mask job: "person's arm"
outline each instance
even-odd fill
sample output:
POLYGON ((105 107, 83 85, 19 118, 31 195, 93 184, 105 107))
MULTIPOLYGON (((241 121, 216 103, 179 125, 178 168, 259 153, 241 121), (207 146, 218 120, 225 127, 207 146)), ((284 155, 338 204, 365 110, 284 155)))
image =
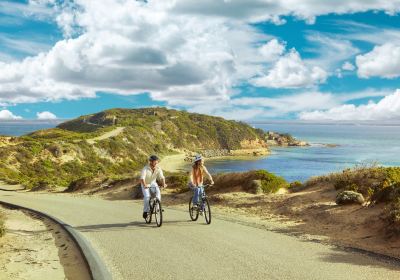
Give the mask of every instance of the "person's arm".
POLYGON ((162 187, 166 188, 167 186, 166 182, 165 181, 165 177, 163 173, 162 169, 159 169, 158 179, 161 180, 162 184, 162 187))
POLYGON ((214 182, 213 179, 211 175, 208 171, 206 167, 204 166, 203 165, 203 169, 205 173, 210 181, 210 182, 213 186, 214 182))
POLYGON ((147 188, 145 181, 146 173, 146 168, 143 168, 141 172, 140 181, 142 187, 147 188))

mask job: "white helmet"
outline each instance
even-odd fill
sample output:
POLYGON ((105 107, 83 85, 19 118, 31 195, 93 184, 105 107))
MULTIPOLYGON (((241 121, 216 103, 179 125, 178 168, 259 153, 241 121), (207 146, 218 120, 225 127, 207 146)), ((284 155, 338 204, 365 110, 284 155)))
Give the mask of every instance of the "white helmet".
POLYGON ((200 155, 196 155, 194 159, 194 163, 195 162, 202 160, 202 156, 200 155))

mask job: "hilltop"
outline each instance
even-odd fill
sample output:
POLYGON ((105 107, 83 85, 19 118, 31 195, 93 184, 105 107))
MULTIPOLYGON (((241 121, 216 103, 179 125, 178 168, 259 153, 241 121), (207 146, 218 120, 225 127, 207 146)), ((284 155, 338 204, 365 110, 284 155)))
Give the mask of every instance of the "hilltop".
POLYGON ((66 187, 72 182, 82 178, 97 177, 119 178, 130 175, 144 164, 149 154, 155 153, 164 156, 179 153, 201 153, 210 156, 250 154, 258 155, 268 153, 265 134, 262 130, 253 128, 245 123, 227 120, 222 118, 163 108, 144 108, 142 109, 113 109, 81 117, 59 124, 56 128, 41 130, 19 137, 0 137, 0 179, 13 183, 20 183, 30 188, 46 188, 56 186, 66 187))

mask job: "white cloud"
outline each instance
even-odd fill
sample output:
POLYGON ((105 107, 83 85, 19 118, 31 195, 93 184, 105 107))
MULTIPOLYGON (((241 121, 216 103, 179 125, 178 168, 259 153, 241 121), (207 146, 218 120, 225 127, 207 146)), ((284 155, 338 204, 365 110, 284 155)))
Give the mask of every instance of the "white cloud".
POLYGON ((359 77, 363 78, 367 78, 375 76, 386 78, 395 78, 400 76, 400 46, 392 43, 387 43, 382 45, 374 47, 372 51, 363 55, 358 55, 356 58, 356 64, 358 68, 357 72, 359 77))
POLYGON ((48 111, 44 111, 42 112, 38 112, 36 115, 38 119, 43 120, 57 119, 57 116, 54 114, 48 111))
MULTIPOLYGON (((75 38, 61 40, 46 53, 27 58, 18 63, 0 63, 0 102, 18 103, 23 102, 35 102, 41 100, 74 99, 84 97, 94 97, 96 91, 105 91, 120 94, 136 94, 149 91, 157 100, 164 100, 168 97, 173 97, 175 103, 185 102, 192 88, 206 94, 205 99, 213 98, 217 100, 231 94, 233 86, 253 76, 261 69, 265 59, 260 54, 257 45, 273 38, 261 33, 255 28, 245 24, 212 19, 206 21, 202 18, 184 15, 178 16, 169 14, 167 3, 151 1, 147 4, 137 1, 76 1, 82 7, 75 10, 71 20, 62 22, 65 31, 77 25, 83 33, 75 38), (184 96, 179 97, 179 92, 185 92, 184 96), (108 11, 113 5, 113 13, 108 11)), ((69 13, 71 9, 65 9, 64 13, 69 13)))
POLYGON ((325 111, 317 110, 318 111, 303 112, 299 114, 299 118, 303 120, 335 120, 339 121, 346 120, 400 120, 400 90, 398 89, 393 93, 382 98, 378 103, 370 102, 367 104, 356 106, 352 104, 347 104, 335 107, 325 111))
POLYGON ((260 53, 265 60, 265 62, 271 62, 276 60, 284 53, 285 49, 285 45, 281 43, 276 39, 272 39, 260 47, 259 50, 260 53))
POLYGON ((5 47, 20 52, 30 55, 35 55, 41 52, 49 50, 52 46, 38 41, 22 39, 15 36, 6 35, 4 34, 0 34, 0 44, 5 47))
POLYGON ((308 52, 312 52, 316 54, 316 58, 308 60, 312 63, 330 71, 339 68, 343 61, 348 59, 359 53, 361 51, 356 47, 355 47, 351 41, 343 38, 338 38, 338 34, 325 34, 318 32, 313 31, 308 33, 306 37, 308 41, 312 43, 315 46, 307 49, 308 52))
POLYGON ((271 97, 236 97, 232 99, 220 100, 216 102, 206 102, 195 103, 197 102, 188 103, 189 111, 202 113, 219 116, 231 119, 244 120, 265 120, 269 118, 277 118, 291 114, 301 114, 317 111, 326 110, 339 107, 345 103, 368 98, 387 96, 393 93, 393 89, 384 89, 378 90, 368 89, 364 91, 338 93, 311 91, 294 93, 289 95, 283 95, 271 97))
POLYGON ((199 15, 203 15, 211 17, 224 17, 253 22, 266 21, 268 20, 282 25, 281 16, 292 15, 300 19, 304 19, 309 23, 315 22, 315 17, 332 13, 339 14, 343 14, 361 12, 372 10, 377 11, 383 11, 389 14, 394 14, 400 11, 400 0, 379 0, 375 1, 355 0, 333 0, 327 1, 305 0, 300 1, 296 0, 277 0, 273 1, 265 0, 246 0, 226 1, 204 0, 200 6, 196 0, 178 0, 172 9, 177 13, 189 13, 199 15))
POLYGON ((20 116, 14 115, 11 111, 7 110, 0 110, 0 120, 9 120, 22 119, 22 117, 20 116))
POLYGON ((355 70, 355 66, 351 63, 347 61, 342 65, 341 69, 347 71, 353 71, 355 70))
POLYGON ((264 120, 273 117, 280 117, 289 113, 296 113, 305 110, 313 110, 323 108, 327 109, 341 104, 340 98, 330 93, 312 92, 302 92, 289 95, 285 95, 273 97, 240 97, 224 100, 220 100, 217 102, 203 102, 195 104, 190 104, 189 111, 224 117, 229 119, 244 120, 264 120))
POLYGON ((50 5, 54 4, 54 0, 45 0, 43 1, 29 0, 27 4, 23 3, 20 3, 16 1, 0 1, 0 13, 5 14, 16 16, 25 17, 32 17, 36 19, 42 20, 49 19, 53 16, 53 9, 50 5))
POLYGON ((254 78, 251 82, 256 86, 276 88, 291 88, 310 87, 314 85, 325 81, 327 77, 327 74, 321 67, 308 65, 301 59, 299 54, 296 50, 292 49, 284 56, 279 59, 273 67, 266 75, 254 78))
MULTIPOLYGON (((280 24, 284 22, 281 16, 293 16, 311 23, 317 15, 336 13, 350 13, 369 10, 379 10, 391 13, 399 12, 400 0, 361 1, 355 0, 317 1, 313 0, 295 1, 244 0, 228 1, 203 0, 201 4, 193 0, 151 0, 147 1, 115 0, 94 1, 90 0, 60 1, 48 0, 31 0, 27 6, 3 0, 0 4, 0 13, 45 17, 52 16, 64 33, 65 38, 56 43, 50 50, 18 62, 0 63, 0 103, 18 103, 94 97, 96 92, 103 91, 119 94, 134 94, 149 92, 154 99, 165 101, 172 106, 184 105, 193 106, 207 102, 218 102, 230 100, 235 94, 234 87, 257 77, 253 81, 257 86, 277 88, 292 88, 311 87, 325 81, 328 74, 324 66, 317 61, 303 60, 295 50, 284 53, 284 44, 249 24, 267 20, 280 24)), ((347 41, 339 44, 337 39, 334 46, 345 54, 341 58, 345 58, 355 49, 347 41)), ((333 43, 325 39, 317 42, 328 45, 333 43)))

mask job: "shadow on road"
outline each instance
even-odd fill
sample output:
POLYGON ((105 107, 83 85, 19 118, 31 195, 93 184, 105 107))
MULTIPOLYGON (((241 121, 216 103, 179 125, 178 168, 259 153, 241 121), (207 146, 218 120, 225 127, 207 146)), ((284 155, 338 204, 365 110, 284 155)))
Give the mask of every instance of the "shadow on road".
POLYGON ((363 266, 375 267, 377 268, 382 267, 396 271, 400 271, 400 261, 394 258, 378 254, 368 252, 361 250, 356 249, 332 248, 334 252, 321 256, 320 259, 326 262, 331 263, 345 263, 354 265, 363 266))
MULTIPOLYGON (((83 232, 102 231, 113 231, 130 229, 135 230, 133 229, 148 228, 152 228, 156 227, 155 223, 153 221, 151 224, 147 224, 143 221, 132 221, 134 222, 124 223, 102 224, 91 225, 87 225, 74 227, 75 229, 83 232)), ((195 223, 189 220, 184 220, 186 221, 163 221, 163 227, 164 225, 187 226, 196 226, 207 225, 205 224, 199 223, 195 223)))

